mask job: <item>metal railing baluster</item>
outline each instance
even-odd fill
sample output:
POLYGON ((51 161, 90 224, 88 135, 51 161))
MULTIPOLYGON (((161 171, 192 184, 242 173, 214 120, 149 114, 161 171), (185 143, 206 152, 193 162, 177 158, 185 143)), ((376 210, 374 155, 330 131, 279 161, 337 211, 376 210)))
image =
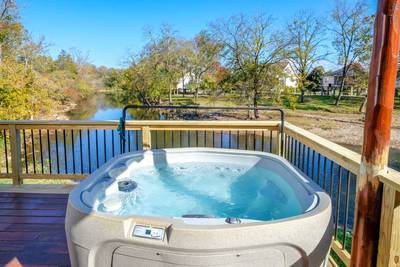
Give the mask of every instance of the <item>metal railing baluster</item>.
POLYGON ((44 172, 44 160, 43 155, 42 140, 42 134, 41 129, 38 130, 39 136, 39 141, 40 155, 41 171, 42 175, 44 172))
POLYGON ((81 171, 82 175, 84 173, 83 164, 83 146, 82 139, 83 141, 82 136, 82 131, 83 130, 79 129, 79 133, 80 145, 80 163, 81 171))
POLYGON ((75 146, 74 141, 75 143, 74 136, 74 131, 75 130, 71 129, 71 144, 72 158, 73 170, 73 174, 76 174, 76 170, 75 157, 75 146))
POLYGON ((335 227, 334 236, 335 240, 337 240, 338 234, 339 221, 340 213, 340 204, 341 186, 341 182, 342 168, 340 164, 339 166, 338 172, 338 176, 337 193, 336 198, 335 217, 335 227))
POLYGON ((25 166, 26 173, 30 173, 28 171, 28 164, 27 151, 26 138, 25 129, 23 129, 23 140, 24 150, 25 166))
POLYGON ((90 138, 90 131, 88 128, 87 133, 87 140, 88 156, 88 163, 89 173, 93 172, 92 171, 91 164, 91 153, 90 138))
POLYGON ((112 157, 116 156, 115 155, 115 151, 114 138, 114 130, 111 130, 112 144, 112 157))
POLYGON ((127 131, 128 139, 128 152, 131 152, 131 139, 130 134, 131 136, 131 131, 129 130, 127 131))
POLYGON ((107 150, 106 137, 106 133, 107 133, 105 129, 103 131, 103 139, 104 155, 104 163, 108 162, 107 161, 107 150))
POLYGON ((306 146, 307 145, 303 144, 302 151, 302 169, 303 173, 305 169, 305 156, 306 146))
POLYGON ((317 158, 318 162, 317 169, 317 184, 320 185, 320 167, 321 155, 322 154, 318 153, 318 157, 317 158))
POLYGON ((50 135, 50 132, 47 128, 47 138, 48 154, 49 168, 49 172, 51 175, 52 171, 52 168, 51 153, 50 135))
POLYGON ((63 142, 64 156, 64 160, 65 172, 67 175, 68 171, 67 158, 67 153, 66 138, 66 132, 64 128, 63 130, 63 142))
POLYGON ((4 143, 5 159, 6 171, 7 175, 9 173, 8 160, 8 155, 7 142, 7 138, 6 129, 3 130, 4 143))
POLYGON ((348 223, 349 207, 350 187, 350 171, 347 171, 346 180, 346 189, 345 208, 345 214, 343 232, 343 249, 347 248, 346 247, 347 226, 348 223))
POLYGON ((33 166, 33 171, 35 175, 36 173, 36 161, 35 154, 35 150, 34 133, 32 128, 31 131, 31 145, 33 166))
MULTIPOLYGON (((95 132, 95 136, 96 152, 96 167, 99 168, 99 152, 98 137, 98 131, 96 128, 95 132)), ((129 139, 129 134, 128 136, 128 141, 129 139)))
POLYGON ((60 171, 59 156, 58 138, 58 132, 59 131, 55 130, 55 136, 56 148, 56 152, 57 168, 57 172, 59 175, 60 171))

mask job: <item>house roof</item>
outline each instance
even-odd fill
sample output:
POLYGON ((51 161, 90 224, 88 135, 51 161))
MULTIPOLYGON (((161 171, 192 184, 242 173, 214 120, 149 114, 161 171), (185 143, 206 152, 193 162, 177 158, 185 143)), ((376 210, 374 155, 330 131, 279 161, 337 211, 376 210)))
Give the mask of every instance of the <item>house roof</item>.
MULTIPOLYGON (((327 71, 324 76, 342 76, 343 68, 342 68, 335 70, 327 71)), ((364 67, 360 64, 359 63, 355 63, 350 66, 349 73, 351 75, 353 74, 354 70, 357 70, 364 71, 364 67)))

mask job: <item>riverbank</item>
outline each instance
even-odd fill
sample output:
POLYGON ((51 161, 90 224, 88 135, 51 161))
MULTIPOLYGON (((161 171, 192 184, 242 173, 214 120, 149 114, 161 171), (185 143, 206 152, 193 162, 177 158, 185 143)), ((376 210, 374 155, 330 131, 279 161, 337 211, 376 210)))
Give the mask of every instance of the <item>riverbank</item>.
MULTIPOLYGON (((336 143, 346 144, 353 146, 362 145, 363 139, 364 114, 359 112, 359 110, 364 98, 344 98, 338 107, 334 105, 334 98, 327 96, 320 96, 314 95, 312 96, 306 96, 304 103, 297 103, 295 110, 287 108, 284 97, 280 103, 273 104, 281 108, 285 111, 285 119, 289 122, 336 143)), ((400 149, 400 98, 395 98, 395 108, 393 116, 391 139, 391 146, 396 149, 400 149)), ((212 105, 216 106, 227 105, 229 106, 240 105, 240 102, 227 95, 218 98, 213 101, 209 99, 199 99, 199 105, 212 105)), ((262 106, 272 106, 271 100, 262 102, 262 106)), ((263 119, 271 119, 271 116, 264 116, 263 119)), ((241 116, 241 119, 246 119, 246 117, 241 116)))
MULTIPOLYGON (((364 121, 364 114, 354 111, 350 112, 349 102, 345 102, 346 108, 339 109, 335 113, 322 110, 300 109, 293 110, 282 107, 285 112, 285 120, 295 125, 310 131, 320 136, 337 143, 358 146, 362 145, 364 121)), ((104 94, 97 94, 97 95, 79 103, 75 106, 68 106, 62 115, 58 115, 52 119, 66 118, 76 120, 117 120, 120 118, 123 105, 116 103, 104 94)), ((202 112, 201 119, 214 120, 222 120, 247 119, 247 114, 244 112, 202 112)), ((395 109, 393 117, 391 140, 391 145, 393 148, 400 149, 400 109, 395 109)), ((210 99, 203 99, 199 98, 200 105, 211 106, 233 106, 235 103, 228 99, 224 102, 220 100, 216 101, 210 101, 210 99)), ((174 104, 188 105, 193 100, 192 97, 177 97, 174 104)), ((268 120, 278 118, 269 112, 260 114, 262 119, 268 120)), ((321 106, 325 99, 318 104, 312 98, 313 104, 321 106)), ((359 104, 355 103, 353 109, 359 104)))
MULTIPOLYGON (((285 110, 286 120, 291 123, 310 131, 320 136, 330 140, 336 143, 354 145, 362 145, 363 140, 364 122, 364 114, 346 114, 323 112, 297 111, 285 110)), ((400 110, 395 110, 393 117, 391 136, 391 147, 398 149, 400 149, 400 110)))

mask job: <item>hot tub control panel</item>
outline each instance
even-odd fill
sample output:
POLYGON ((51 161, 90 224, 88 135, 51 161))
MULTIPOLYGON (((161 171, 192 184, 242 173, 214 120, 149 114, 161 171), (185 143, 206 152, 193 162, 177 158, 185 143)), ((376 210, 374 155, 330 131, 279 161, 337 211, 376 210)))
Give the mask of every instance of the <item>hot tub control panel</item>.
POLYGON ((162 228, 147 226, 140 225, 136 225, 134 228, 133 232, 133 236, 141 237, 146 238, 154 239, 159 240, 163 240, 165 230, 162 228))

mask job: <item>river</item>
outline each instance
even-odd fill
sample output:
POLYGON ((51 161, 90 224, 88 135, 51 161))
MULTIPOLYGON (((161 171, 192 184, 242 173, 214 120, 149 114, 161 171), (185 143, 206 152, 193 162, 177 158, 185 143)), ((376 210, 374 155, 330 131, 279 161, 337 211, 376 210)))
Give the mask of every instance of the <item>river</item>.
MULTIPOLYGON (((111 100, 110 98, 103 94, 99 94, 89 99, 82 103, 78 104, 76 108, 68 113, 68 117, 72 120, 117 120, 121 117, 121 113, 123 105, 111 100)), ((400 170, 400 149, 394 149, 394 148, 390 150, 390 159, 389 166, 395 169, 400 170)), ((362 152, 361 151, 361 145, 340 144, 358 153, 362 152)), ((128 119, 131 119, 135 116, 132 113, 128 114, 128 119)))
POLYGON ((108 97, 104 94, 99 94, 84 101, 78 104, 75 109, 71 110, 67 115, 71 120, 117 120, 121 117, 123 105, 120 104, 108 97))

